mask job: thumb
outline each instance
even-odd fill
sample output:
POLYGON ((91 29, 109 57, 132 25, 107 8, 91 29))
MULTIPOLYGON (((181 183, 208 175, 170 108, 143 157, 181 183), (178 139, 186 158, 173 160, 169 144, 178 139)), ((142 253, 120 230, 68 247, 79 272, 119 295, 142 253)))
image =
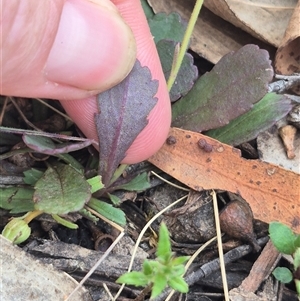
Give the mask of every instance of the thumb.
POLYGON ((0 79, 0 94, 27 97, 40 97, 62 99, 80 99, 94 95, 111 87, 121 81, 128 73, 134 64, 136 53, 134 37, 130 29, 123 21, 115 7, 109 0, 59 0, 43 1, 29 0, 25 1, 15 0, 1 0, 2 16, 1 33, 2 39, 0 49, 1 53, 0 60, 2 75, 0 79))

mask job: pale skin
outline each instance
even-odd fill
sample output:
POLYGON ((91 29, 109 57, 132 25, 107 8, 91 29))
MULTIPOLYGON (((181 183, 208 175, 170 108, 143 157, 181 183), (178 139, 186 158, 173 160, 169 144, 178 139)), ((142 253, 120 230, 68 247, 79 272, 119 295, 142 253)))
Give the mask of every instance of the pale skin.
POLYGON ((149 122, 146 128, 141 132, 128 151, 123 163, 135 163, 147 159, 157 151, 165 141, 169 130, 171 117, 169 96, 156 49, 143 12, 139 0, 53 0, 49 1, 23 0, 2 0, 1 30, 0 59, 1 72, 0 81, 0 94, 4 95, 34 98, 38 97, 58 99, 71 118, 88 138, 97 139, 96 129, 94 123, 94 114, 98 111, 95 95, 110 88, 120 82, 130 71, 137 57, 143 66, 148 66, 154 79, 160 80, 157 95, 158 103, 148 116, 149 122))

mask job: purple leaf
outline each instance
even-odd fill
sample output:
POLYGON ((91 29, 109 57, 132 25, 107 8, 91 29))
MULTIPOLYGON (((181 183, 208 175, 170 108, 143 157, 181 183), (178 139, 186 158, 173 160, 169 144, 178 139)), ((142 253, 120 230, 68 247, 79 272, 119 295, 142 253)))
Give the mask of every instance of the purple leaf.
POLYGON ((24 143, 30 148, 36 151, 37 152, 50 155, 55 155, 72 152, 72 151, 76 151, 86 147, 92 144, 93 140, 87 139, 84 141, 77 143, 71 143, 55 144, 51 138, 40 136, 27 135, 27 134, 22 136, 24 143))
POLYGON ((117 167, 124 158, 128 149, 138 135, 145 127, 148 123, 147 117, 157 102, 157 100, 154 96, 158 88, 158 81, 151 79, 151 73, 147 67, 142 67, 137 60, 129 75, 118 85, 102 93, 97 96, 98 105, 100 113, 95 115, 95 121, 100 142, 99 159, 100 159, 99 168, 99 172, 102 177, 103 184, 107 187, 111 178, 117 167))
MULTIPOLYGON (((175 81, 170 91, 170 98, 172 103, 177 100, 181 97, 185 95, 190 91, 194 84, 198 76, 198 72, 197 68, 193 63, 193 58, 190 53, 186 53, 175 81)), ((165 77, 167 79, 169 78, 172 66, 175 50, 175 48, 177 43, 173 41, 165 40, 161 40, 156 45, 162 66, 165 77)))
POLYGON ((178 127, 194 131, 202 131, 217 128, 226 125, 231 120, 250 110, 254 103, 260 100, 268 92, 268 84, 271 80, 273 76, 273 69, 270 62, 268 52, 259 48, 255 45, 246 45, 234 53, 230 53, 224 56, 215 66, 212 70, 201 77, 195 84, 190 92, 184 97, 173 105, 172 110, 172 125, 178 127))

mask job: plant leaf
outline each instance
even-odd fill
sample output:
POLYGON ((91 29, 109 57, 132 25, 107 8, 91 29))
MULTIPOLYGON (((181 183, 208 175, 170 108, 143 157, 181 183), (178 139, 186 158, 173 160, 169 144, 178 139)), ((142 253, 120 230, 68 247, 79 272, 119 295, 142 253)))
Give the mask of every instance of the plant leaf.
POLYGON ((177 257, 176 256, 173 260, 172 258, 172 266, 182 265, 183 264, 187 261, 189 260, 190 256, 181 256, 177 257))
POLYGON ((166 259, 171 255, 171 246, 168 229, 164 223, 162 223, 159 230, 159 236, 156 254, 158 258, 159 257, 166 259))
POLYGON ((149 19, 153 17, 154 15, 154 13, 152 9, 148 3, 147 0, 141 0, 141 4, 143 8, 144 14, 145 14, 147 19, 149 19))
POLYGON ((72 151, 76 151, 86 147, 92 144, 93 140, 87 139, 84 141, 77 143, 69 143, 55 144, 51 138, 40 136, 27 135, 23 135, 23 140, 26 145, 37 152, 50 155, 54 155, 72 152, 72 151))
POLYGON ((156 274, 155 278, 154 279, 152 290, 151 297, 150 299, 156 298, 164 289, 167 285, 167 278, 162 274, 156 274))
POLYGON ((58 223, 70 229, 78 229, 78 225, 67 220, 55 214, 52 214, 53 219, 58 223))
POLYGON ((296 237, 292 230, 286 225, 283 224, 279 222, 271 222, 269 225, 269 231, 272 242, 278 251, 285 254, 290 254, 290 255, 294 253, 296 248, 295 248, 294 244, 296 237))
POLYGON ((142 286, 146 286, 148 283, 148 279, 142 272, 132 271, 134 272, 129 272, 122 275, 115 281, 118 283, 124 283, 129 285, 142 286))
POLYGON ((163 39, 171 40, 180 43, 182 42, 185 31, 187 27, 187 22, 181 18, 181 16, 177 13, 172 13, 168 15, 164 13, 155 14, 153 18, 148 20, 149 27, 154 38, 155 43, 163 39))
POLYGON ((289 283, 293 280, 293 276, 291 271, 288 268, 284 267, 277 267, 272 273, 277 280, 283 283, 289 283))
POLYGON ((35 185, 36 182, 41 178, 44 173, 44 171, 41 171, 37 169, 33 168, 29 169, 31 170, 27 170, 23 172, 24 176, 24 180, 23 178, 24 183, 28 184, 29 185, 35 185))
POLYGON ((300 264, 300 248, 297 248, 294 254, 294 261, 293 259, 294 268, 295 272, 298 268, 299 270, 300 264))
POLYGON ((120 209, 113 207, 112 205, 96 199, 95 198, 91 198, 88 204, 88 206, 95 210, 102 215, 108 219, 117 223, 123 226, 126 224, 126 220, 124 212, 120 209))
MULTIPOLYGON (((198 70, 193 63, 193 57, 187 52, 185 55, 177 76, 175 81, 172 87, 170 93, 170 98, 172 103, 177 100, 181 97, 185 95, 190 91, 194 84, 198 76, 198 70)), ((160 59, 163 70, 166 80, 168 79, 170 75, 174 57, 175 49, 177 43, 173 41, 167 40, 161 40, 156 44, 157 49, 160 59)))
POLYGON ((101 180, 101 176, 98 175, 94 177, 87 180, 87 181, 91 187, 91 193, 93 193, 103 188, 104 188, 104 186, 101 180))
POLYGON ((150 276, 153 272, 153 266, 149 260, 144 260, 143 265, 143 273, 148 276, 149 274, 150 276))
POLYGON ((113 194, 107 193, 108 196, 111 201, 114 205, 120 205, 121 203, 121 199, 117 196, 113 194))
POLYGON ((35 210, 34 209, 34 204, 32 199, 33 197, 34 190, 31 188, 21 188, 10 187, 6 188, 0 188, 0 207, 7 210, 10 210, 10 213, 16 214, 31 211, 35 210))
POLYGON ((259 133, 265 131, 278 121, 288 114, 292 107, 290 100, 286 97, 282 95, 278 95, 275 93, 267 93, 258 103, 254 104, 253 108, 249 111, 233 120, 226 126, 206 132, 205 134, 222 142, 233 145, 238 145, 242 143, 256 138, 259 133))
POLYGON ((151 187, 148 176, 147 172, 143 172, 145 173, 140 174, 133 179, 129 182, 118 186, 114 187, 114 190, 121 189, 123 189, 129 191, 135 191, 140 192, 145 190, 151 187))
POLYGON ((188 285, 182 277, 173 277, 175 278, 171 278, 168 282, 168 285, 175 290, 180 292, 183 293, 187 293, 189 288, 188 289, 188 285))
POLYGON ((269 60, 269 55, 267 51, 259 49, 257 45, 246 45, 234 53, 230 53, 226 55, 216 64, 212 70, 201 77, 195 84, 190 92, 184 97, 175 103, 172 108, 172 125, 197 132, 211 129, 226 125, 229 121, 250 110, 253 104, 260 100, 268 92, 268 82, 273 78, 273 69, 269 60))
POLYGON ((99 172, 102 177, 103 184, 107 187, 113 174, 120 162, 124 159, 126 152, 136 137, 145 127, 148 124, 147 117, 155 105, 158 99, 154 98, 158 88, 158 81, 151 80, 151 73, 147 67, 142 67, 137 60, 129 75, 118 85, 98 95, 97 100, 100 113, 95 115, 95 121, 100 142, 99 159, 99 172))
POLYGON ((36 210, 40 210, 50 214, 57 214, 61 215, 80 210, 88 202, 91 197, 91 188, 85 179, 83 175, 68 165, 60 164, 53 168, 49 167, 41 178, 37 181, 33 198, 36 210))
POLYGON ((296 248, 300 248, 300 235, 298 234, 295 239, 295 240, 294 244, 296 248))

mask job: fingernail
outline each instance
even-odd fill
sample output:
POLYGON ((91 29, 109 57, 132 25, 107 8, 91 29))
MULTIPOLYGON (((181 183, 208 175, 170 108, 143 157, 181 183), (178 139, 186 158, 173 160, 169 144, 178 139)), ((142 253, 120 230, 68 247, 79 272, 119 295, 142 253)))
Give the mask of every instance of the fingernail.
POLYGON ((130 29, 123 21, 116 11, 107 5, 101 6, 101 1, 98 3, 87 1, 75 0, 65 3, 62 12, 60 22, 55 40, 49 54, 44 71, 47 79, 57 84, 72 86, 87 90, 105 90, 116 84, 126 76, 134 64, 136 53, 134 38, 130 29))

